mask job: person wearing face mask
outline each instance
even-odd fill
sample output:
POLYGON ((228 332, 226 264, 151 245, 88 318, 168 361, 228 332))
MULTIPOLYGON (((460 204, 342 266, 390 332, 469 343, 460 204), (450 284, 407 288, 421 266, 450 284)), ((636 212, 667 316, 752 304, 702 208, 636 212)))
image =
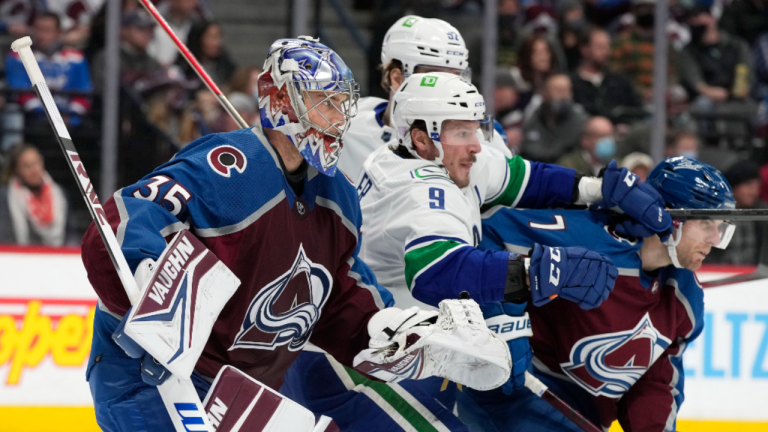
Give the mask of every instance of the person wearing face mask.
POLYGON ((601 169, 612 159, 615 153, 616 149, 614 138, 614 129, 612 124, 606 117, 592 117, 586 124, 582 133, 579 146, 557 160, 556 164, 566 167, 575 169, 580 172, 593 175, 597 175, 601 169))
MULTIPOLYGON (((615 38, 611 53, 611 66, 615 71, 623 73, 629 77, 645 102, 652 101, 654 44, 653 37, 655 18, 654 13, 656 0, 632 0, 632 7, 631 14, 634 19, 634 24, 615 38)), ((667 83, 670 87, 676 83, 676 57, 675 50, 670 47, 669 52, 668 72, 669 78, 667 83)))
POLYGON ((579 36, 587 28, 588 23, 584 15, 584 8, 579 1, 568 0, 560 6, 559 23, 559 41, 565 55, 568 71, 574 71, 578 66, 581 59, 581 55, 579 47, 579 36))
POLYGON ((743 99, 748 95, 754 72, 749 47, 744 41, 718 28, 716 20, 707 7, 695 7, 688 16, 687 21, 691 31, 692 41, 681 53, 679 66, 681 82, 690 93, 699 97, 693 102, 695 106, 709 106, 735 99, 743 99))
POLYGON ((4 186, 0 188, 0 243, 12 243, 20 245, 28 245, 63 246, 67 238, 68 202, 60 186, 53 181, 45 169, 42 156, 36 148, 27 144, 19 144, 9 150, 7 164, 0 180, 4 186))
POLYGON ((570 150, 579 145, 579 137, 588 118, 581 107, 573 103, 570 77, 563 74, 558 74, 547 78, 542 95, 543 101, 541 105, 525 123, 523 129, 523 142, 520 155, 528 159, 543 162, 553 162, 570 150))

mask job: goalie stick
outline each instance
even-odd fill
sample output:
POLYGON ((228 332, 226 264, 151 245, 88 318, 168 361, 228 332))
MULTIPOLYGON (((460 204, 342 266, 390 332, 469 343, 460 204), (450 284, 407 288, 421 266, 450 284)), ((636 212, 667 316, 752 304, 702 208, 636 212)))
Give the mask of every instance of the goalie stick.
MULTIPOLYGON (((56 137, 87 206, 125 290, 131 305, 135 304, 141 295, 139 289, 117 241, 92 184, 50 92, 31 48, 32 42, 30 37, 24 37, 12 42, 11 49, 17 52, 24 66, 34 90, 41 101, 47 117, 55 133, 56 137)), ((173 424, 177 432, 194 431, 211 431, 210 423, 195 389, 189 377, 184 378, 173 375, 157 387, 173 424)))

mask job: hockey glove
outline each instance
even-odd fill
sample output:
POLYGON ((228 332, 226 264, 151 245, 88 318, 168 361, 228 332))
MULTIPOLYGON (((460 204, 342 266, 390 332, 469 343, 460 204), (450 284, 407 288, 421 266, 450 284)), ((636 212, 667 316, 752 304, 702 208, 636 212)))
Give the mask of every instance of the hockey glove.
POLYGON ((615 159, 609 163, 605 171, 602 184, 602 191, 603 199, 591 205, 590 210, 604 210, 616 207, 636 220, 638 224, 628 224, 622 227, 623 233, 617 226, 618 233, 645 238, 658 233, 664 236, 670 231, 672 219, 664 208, 664 201, 660 194, 651 185, 640 181, 638 177, 626 168, 618 168, 615 159))
POLYGON ((507 342, 513 364, 512 373, 509 380, 502 387, 502 391, 506 394, 511 394, 518 389, 524 387, 526 370, 532 373, 532 352, 528 338, 533 335, 528 314, 525 310, 527 303, 494 302, 480 306, 488 328, 507 342))
POLYGON ((371 339, 369 343, 370 349, 363 350, 355 357, 353 365, 357 370, 388 382, 396 382, 406 379, 422 379, 434 376, 439 376, 477 390, 489 390, 502 386, 509 378, 512 366, 509 351, 505 342, 487 328, 478 304, 471 300, 445 300, 439 303, 439 313, 423 311, 416 307, 403 310, 392 308, 383 309, 373 316, 367 325, 371 339))
POLYGON ((580 247, 552 247, 535 244, 530 259, 529 275, 531 280, 531 295, 534 306, 541 306, 558 296, 576 303, 583 309, 588 310, 599 306, 608 296, 613 288, 618 274, 618 270, 609 258, 596 252, 580 247))
POLYGON ((130 314, 130 309, 122 319, 112 336, 115 343, 123 349, 130 358, 142 358, 141 367, 141 373, 142 379, 146 384, 156 386, 162 384, 171 374, 167 369, 158 362, 137 343, 124 332, 126 322, 130 314))

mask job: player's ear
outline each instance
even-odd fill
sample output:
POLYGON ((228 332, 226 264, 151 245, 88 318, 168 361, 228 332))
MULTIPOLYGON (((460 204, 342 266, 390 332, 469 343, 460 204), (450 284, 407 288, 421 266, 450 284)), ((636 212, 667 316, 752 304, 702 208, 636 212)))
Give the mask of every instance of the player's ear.
POLYGON ((390 83, 391 93, 396 92, 402 84, 404 80, 402 70, 394 66, 389 72, 390 76, 390 83))
POLYGON ((420 155, 424 154, 428 154, 430 150, 434 145, 434 144, 425 131, 416 128, 412 128, 410 132, 411 134, 411 139, 413 143, 414 147, 420 155))

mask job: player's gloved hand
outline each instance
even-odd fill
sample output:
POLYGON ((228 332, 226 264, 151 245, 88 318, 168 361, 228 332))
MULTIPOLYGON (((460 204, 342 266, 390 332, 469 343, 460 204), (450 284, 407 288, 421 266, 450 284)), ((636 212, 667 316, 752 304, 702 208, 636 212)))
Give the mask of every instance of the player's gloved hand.
POLYGON ((518 304, 509 302, 493 302, 480 306, 489 329, 506 341, 511 355, 513 365, 510 378, 502 387, 502 391, 506 394, 511 394, 518 389, 524 387, 526 371, 533 372, 532 363, 532 352, 528 338, 533 335, 528 314, 525 310, 527 303, 518 304))
POLYGON ((558 296, 576 303, 583 309, 587 310, 599 306, 608 296, 613 288, 619 271, 608 257, 581 247, 552 247, 535 244, 530 257, 529 275, 531 282, 531 294, 534 306, 541 306, 558 296))
POLYGON ((659 233, 663 235, 670 230, 672 221, 671 217, 664 208, 664 201, 660 194, 649 184, 640 181, 638 177, 626 168, 618 168, 616 161, 612 160, 607 167, 604 174, 602 185, 602 191, 603 199, 591 205, 590 210, 604 210, 613 208, 618 206, 622 211, 636 220, 643 228, 631 226, 623 227, 626 233, 637 237, 647 237, 659 233))
POLYGON ((149 353, 145 353, 142 358, 141 371, 142 380, 148 385, 157 386, 162 384, 171 374, 165 367, 152 357, 149 353))

